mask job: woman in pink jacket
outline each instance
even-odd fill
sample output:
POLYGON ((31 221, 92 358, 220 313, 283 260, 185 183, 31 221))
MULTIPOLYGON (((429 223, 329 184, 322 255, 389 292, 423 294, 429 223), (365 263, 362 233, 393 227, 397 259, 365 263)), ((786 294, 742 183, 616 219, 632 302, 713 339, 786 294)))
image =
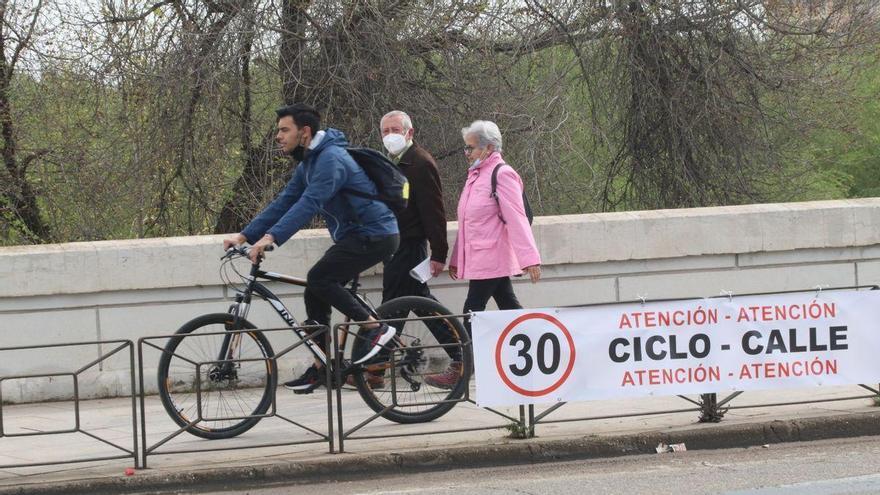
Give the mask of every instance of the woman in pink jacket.
MULTIPOLYGON (((505 163, 502 157, 502 138, 498 125, 489 121, 475 121, 461 131, 465 143, 464 152, 470 164, 467 179, 458 204, 458 232, 449 263, 449 272, 452 279, 469 279, 469 289, 462 313, 484 310, 490 298, 494 298, 499 309, 522 309, 514 292, 510 277, 527 272, 533 284, 541 278, 541 261, 523 203, 523 182, 514 169, 505 163), (497 174, 496 198, 492 196, 491 178, 495 167, 499 167, 497 174)), ((461 374, 461 363, 455 361, 442 373, 425 376, 425 382, 432 386, 449 389, 456 384, 461 374)), ((470 333, 470 321, 466 320, 466 328, 470 333)))
POLYGON ((470 163, 467 179, 459 201, 457 213, 459 226, 457 238, 450 258, 449 269, 451 277, 469 280, 469 287, 463 313, 484 310, 490 297, 494 299, 499 309, 518 309, 522 307, 515 296, 510 277, 527 272, 533 283, 541 279, 540 258, 523 203, 523 186, 521 178, 513 168, 505 163, 502 157, 502 138, 498 125, 489 121, 476 121, 461 131, 465 144, 464 152, 470 163), (497 174, 497 199, 492 196, 491 176, 495 167, 499 167, 497 174))

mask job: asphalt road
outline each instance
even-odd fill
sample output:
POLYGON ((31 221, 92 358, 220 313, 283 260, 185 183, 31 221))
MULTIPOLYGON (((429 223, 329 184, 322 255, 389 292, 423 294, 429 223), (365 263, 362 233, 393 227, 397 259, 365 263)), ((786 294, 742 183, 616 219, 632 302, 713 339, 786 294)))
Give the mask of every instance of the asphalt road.
POLYGON ((880 439, 865 437, 854 439, 771 445, 765 448, 733 449, 632 456, 608 459, 412 474, 366 480, 256 487, 242 487, 221 491, 177 493, 209 493, 215 495, 230 493, 246 493, 256 495, 300 495, 320 493, 338 495, 410 495, 515 494, 558 495, 591 493, 604 494, 705 494, 709 493, 779 495, 880 494, 880 439))

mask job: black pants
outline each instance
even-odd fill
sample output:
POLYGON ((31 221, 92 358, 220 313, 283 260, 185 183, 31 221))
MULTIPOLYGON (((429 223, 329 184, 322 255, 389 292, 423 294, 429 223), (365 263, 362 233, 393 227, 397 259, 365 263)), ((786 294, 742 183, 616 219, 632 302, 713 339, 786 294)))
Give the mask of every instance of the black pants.
POLYGON ((383 303, 395 298, 405 296, 419 296, 435 299, 431 294, 427 284, 421 282, 409 275, 410 270, 423 261, 427 256, 427 240, 417 238, 410 238, 401 240, 398 248, 391 259, 384 264, 383 283, 383 303))
MULTIPOLYGON (((427 285, 417 280, 410 275, 410 270, 423 261, 428 256, 427 241, 423 238, 409 238, 401 240, 399 247, 392 258, 385 263, 383 277, 383 303, 395 298, 406 296, 419 296, 437 300, 431 293, 427 285)), ((439 320, 426 320, 425 324, 433 335, 439 344, 449 344, 457 342, 447 325, 439 320)), ((461 350, 457 347, 443 347, 453 361, 461 361, 461 350)), ((395 315, 403 318, 407 315, 395 315)), ((416 315, 420 316, 431 316, 429 315, 416 315)))
MULTIPOLYGON (((463 313, 476 312, 485 310, 487 303, 490 298, 494 298, 499 310, 518 309, 523 309, 515 295, 510 277, 501 277, 497 278, 480 280, 470 280, 469 283, 468 293, 464 305, 463 313)), ((471 325, 469 317, 465 323, 469 334, 471 331, 471 325)))
MULTIPOLYGON (((309 271, 307 277, 308 285, 304 294, 306 312, 309 319, 323 325, 330 325, 332 306, 354 321, 363 321, 368 319, 370 314, 344 286, 349 281, 364 271, 380 262, 388 260, 396 250, 399 242, 399 235, 395 235, 366 238, 351 235, 341 240, 329 248, 324 255, 309 271)), ((319 344, 323 347, 323 339, 319 344)))

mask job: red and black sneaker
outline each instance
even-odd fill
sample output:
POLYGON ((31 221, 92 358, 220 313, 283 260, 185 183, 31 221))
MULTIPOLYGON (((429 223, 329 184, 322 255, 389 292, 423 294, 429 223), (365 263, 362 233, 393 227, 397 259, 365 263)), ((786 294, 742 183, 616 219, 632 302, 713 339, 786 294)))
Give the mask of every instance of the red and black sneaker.
POLYGON ((361 345, 356 347, 359 353, 365 348, 369 350, 362 356, 353 356, 353 364, 361 364, 369 360, 379 353, 383 348, 396 334, 396 329, 382 322, 379 326, 370 330, 363 338, 365 342, 361 345))

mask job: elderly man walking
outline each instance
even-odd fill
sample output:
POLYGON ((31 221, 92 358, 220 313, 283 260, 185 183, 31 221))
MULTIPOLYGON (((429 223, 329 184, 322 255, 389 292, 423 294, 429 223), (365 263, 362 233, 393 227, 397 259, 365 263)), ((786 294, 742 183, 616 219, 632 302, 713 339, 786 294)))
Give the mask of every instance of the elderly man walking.
MULTIPOLYGON (((444 269, 448 252, 447 225, 440 178, 437 166, 431 154, 413 140, 415 132, 410 116, 402 111, 397 110, 386 113, 380 121, 380 131, 390 159, 397 164, 409 182, 409 199, 407 207, 397 215, 401 243, 393 256, 384 266, 383 285, 383 303, 394 298, 406 296, 420 296, 435 299, 426 283, 411 277, 410 271, 430 256, 430 270, 433 277, 439 275, 444 269)), ((454 347, 445 348, 451 360, 448 381, 455 384, 461 374, 461 350, 454 347)), ((446 326, 439 322, 426 322, 427 326, 439 343, 446 344, 457 342, 446 326)), ((378 388, 385 386, 383 372, 368 374, 367 380, 371 387, 378 388)))
POLYGON ((410 295, 432 297, 427 285, 409 276, 410 270, 428 257, 428 246, 430 246, 430 264, 432 276, 438 276, 444 270, 448 249, 446 220, 439 172, 434 159, 429 152, 413 141, 414 129, 410 117, 402 111, 392 111, 385 115, 379 123, 384 145, 390 157, 400 168, 408 180, 410 189, 408 206, 397 217, 401 241, 399 247, 390 261, 385 264, 383 283, 383 302, 398 297, 410 295))

